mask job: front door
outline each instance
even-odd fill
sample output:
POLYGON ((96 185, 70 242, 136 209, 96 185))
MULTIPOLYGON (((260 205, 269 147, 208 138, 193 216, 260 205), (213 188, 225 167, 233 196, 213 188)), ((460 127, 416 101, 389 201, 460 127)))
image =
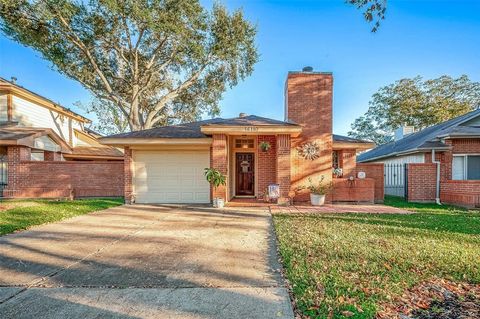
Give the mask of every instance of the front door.
POLYGON ((254 153, 236 153, 236 190, 235 194, 241 196, 254 196, 254 170, 254 153))

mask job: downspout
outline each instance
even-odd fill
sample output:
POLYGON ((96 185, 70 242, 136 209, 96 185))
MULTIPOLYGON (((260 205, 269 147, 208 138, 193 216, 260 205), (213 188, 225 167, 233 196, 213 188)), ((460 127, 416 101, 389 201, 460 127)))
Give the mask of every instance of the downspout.
POLYGON ((435 149, 432 149, 432 153, 431 155, 432 159, 432 163, 435 163, 436 165, 436 196, 435 200, 436 204, 441 205, 442 205, 440 201, 440 161, 437 161, 435 155, 435 149))

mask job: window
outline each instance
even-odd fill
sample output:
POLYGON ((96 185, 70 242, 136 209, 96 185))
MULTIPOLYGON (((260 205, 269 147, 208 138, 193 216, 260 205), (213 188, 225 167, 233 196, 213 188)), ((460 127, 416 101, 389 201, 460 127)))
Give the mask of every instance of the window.
POLYGON ((44 151, 36 150, 32 150, 31 153, 31 160, 34 161, 44 161, 44 151))
POLYGON ((254 148, 254 139, 236 139, 235 142, 235 148, 254 148))
POLYGON ((333 151, 332 158, 332 167, 335 169, 340 167, 339 160, 339 152, 337 151, 333 151))
POLYGON ((480 180, 480 155, 454 155, 452 165, 452 178, 455 180, 480 180))

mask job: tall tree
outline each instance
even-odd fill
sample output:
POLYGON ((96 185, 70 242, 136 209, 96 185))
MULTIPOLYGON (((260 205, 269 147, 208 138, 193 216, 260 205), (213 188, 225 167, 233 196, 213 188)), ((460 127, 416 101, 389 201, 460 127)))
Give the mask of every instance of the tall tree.
POLYGON ((348 134, 353 137, 372 140, 379 145, 393 140, 393 132, 396 128, 407 125, 420 129, 451 119, 480 107, 480 83, 471 81, 466 74, 456 78, 444 75, 436 79, 424 80, 419 76, 409 79, 402 79, 380 89, 373 95, 367 112, 362 116, 356 119, 351 126, 352 130, 348 134))
POLYGON ((88 1, 62 0, 0 0, 0 27, 5 35, 40 52, 45 59, 51 61, 56 70, 79 82, 101 101, 105 102, 104 112, 110 112, 113 108, 126 119, 131 130, 138 130, 168 123, 172 120, 193 120, 204 112, 216 113, 221 96, 228 86, 233 86, 252 72, 258 56, 254 41, 256 32, 255 27, 245 20, 241 11, 230 13, 221 5, 215 4, 210 12, 204 9, 197 0, 92 0, 88 1))

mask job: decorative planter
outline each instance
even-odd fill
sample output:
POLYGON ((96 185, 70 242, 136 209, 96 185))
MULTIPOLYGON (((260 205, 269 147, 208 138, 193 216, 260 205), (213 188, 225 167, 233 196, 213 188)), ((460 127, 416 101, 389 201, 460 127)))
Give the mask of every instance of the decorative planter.
POLYGON ((223 198, 214 198, 213 201, 213 207, 216 208, 223 208, 225 203, 223 198))
POLYGON ((312 194, 311 192, 310 197, 312 207, 313 206, 323 206, 325 202, 325 196, 327 195, 312 194))

